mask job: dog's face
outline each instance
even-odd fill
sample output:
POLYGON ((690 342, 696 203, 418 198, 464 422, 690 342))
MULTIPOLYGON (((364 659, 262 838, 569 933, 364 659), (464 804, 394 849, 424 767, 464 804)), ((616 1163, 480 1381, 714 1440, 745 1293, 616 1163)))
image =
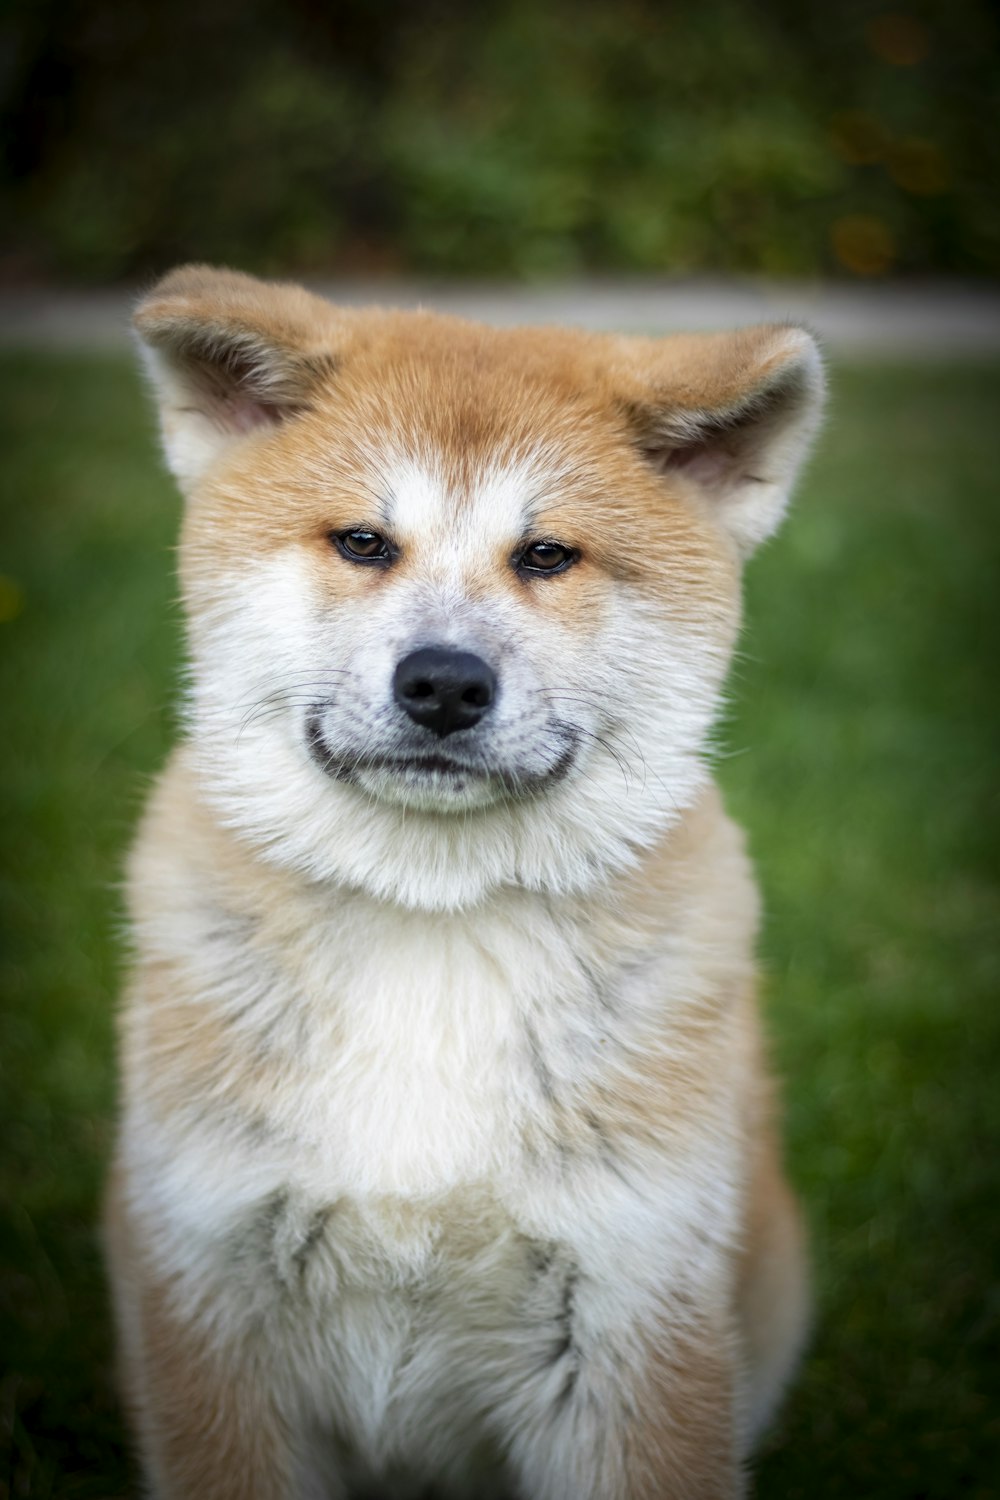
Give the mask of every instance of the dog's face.
POLYGON ((429 315, 341 311, 303 292, 194 268, 167 279, 136 315, 159 393, 167 455, 189 498, 181 567, 194 656, 191 735, 205 789, 224 816, 275 858, 416 906, 463 906, 501 883, 572 890, 636 856, 695 795, 703 777, 701 758, 739 621, 739 558, 776 523, 814 418, 820 382, 814 346, 799 330, 768 327, 725 337, 647 341, 528 329, 506 333, 429 315))

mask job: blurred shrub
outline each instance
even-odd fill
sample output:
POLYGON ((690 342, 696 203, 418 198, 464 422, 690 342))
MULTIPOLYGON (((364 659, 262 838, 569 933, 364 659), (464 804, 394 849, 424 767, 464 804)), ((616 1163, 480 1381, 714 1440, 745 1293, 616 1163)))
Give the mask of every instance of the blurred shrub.
POLYGON ((898 12, 858 0, 803 7, 800 0, 706 0, 683 5, 654 0, 408 0, 8 0, 1 21, 0 119, 7 144, 0 176, 0 273, 102 279, 147 273, 183 257, 227 260, 264 271, 420 271, 532 276, 586 269, 879 274, 893 270, 992 273, 1000 266, 997 26, 987 0, 920 1, 898 12))

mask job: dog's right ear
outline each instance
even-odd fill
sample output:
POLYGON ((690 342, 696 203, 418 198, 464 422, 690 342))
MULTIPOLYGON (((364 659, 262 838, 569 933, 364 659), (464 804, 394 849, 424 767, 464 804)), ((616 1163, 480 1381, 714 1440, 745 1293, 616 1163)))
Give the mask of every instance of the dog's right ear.
POLYGON ((280 423, 308 408, 314 387, 333 370, 339 313, 332 305, 294 285, 266 283, 234 271, 194 265, 173 270, 140 302, 133 319, 143 359, 157 395, 162 437, 168 464, 184 491, 190 490, 222 452, 251 433, 280 423))

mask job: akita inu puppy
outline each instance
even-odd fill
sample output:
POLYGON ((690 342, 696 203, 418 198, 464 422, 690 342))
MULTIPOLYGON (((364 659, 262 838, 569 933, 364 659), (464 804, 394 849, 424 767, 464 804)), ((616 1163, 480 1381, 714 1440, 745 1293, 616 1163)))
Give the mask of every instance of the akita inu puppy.
POLYGON ((125 1382, 150 1493, 178 1500, 439 1496, 536 1500, 646 1500, 740 1495, 745 1458, 791 1371, 803 1336, 806 1290, 798 1216, 782 1173, 753 997, 757 900, 742 843, 713 786, 704 753, 740 620, 740 562, 777 524, 818 415, 821 365, 809 335, 786 325, 657 340, 542 329, 501 331, 430 314, 342 310, 298 289, 195 266, 169 275, 141 304, 135 322, 159 405, 168 462, 188 498, 180 560, 192 663, 187 731, 150 803, 129 871, 135 959, 122 1025, 123 1110, 107 1227, 125 1382))

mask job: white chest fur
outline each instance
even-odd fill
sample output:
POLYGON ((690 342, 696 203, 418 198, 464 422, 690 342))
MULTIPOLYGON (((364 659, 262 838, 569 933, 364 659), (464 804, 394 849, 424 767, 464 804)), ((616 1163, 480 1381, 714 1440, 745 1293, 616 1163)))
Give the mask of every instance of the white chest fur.
MULTIPOLYGON (((219 1188, 218 1202, 244 1198, 237 1184, 245 1179, 248 1194, 293 1181, 321 1201, 388 1196, 436 1198, 460 1185, 502 1180, 520 1173, 526 1137, 551 1137, 553 1113, 570 1109, 608 1058, 608 992, 613 982, 575 922, 525 893, 515 893, 472 915, 421 914, 388 908, 364 896, 343 896, 333 911, 321 891, 310 891, 292 908, 236 918, 196 895, 145 926, 143 942, 167 960, 190 1001, 184 1009, 189 1025, 210 1024, 225 1034, 207 1098, 196 1086, 155 1129, 176 1148, 180 1133, 219 1188)), ((135 1109, 141 1116, 145 1097, 156 1097, 158 1079, 130 1091, 135 1109)), ((173 989, 148 999, 149 1006, 176 1004, 173 989)))
MULTIPOLYGON (((439 1200, 459 1189, 488 1184, 494 1195, 524 1197, 527 1179, 550 1182, 566 1172, 566 1124, 587 1117, 593 1092, 612 1071, 623 1077, 652 1050, 670 1048, 669 1012, 681 1019, 701 988, 697 951, 666 934, 635 939, 625 951, 578 906, 512 890, 472 913, 432 914, 400 910, 364 896, 301 886, 297 898, 235 914, 191 881, 189 872, 139 929, 146 958, 169 965, 174 978, 167 990, 146 996, 138 1025, 155 1031, 157 1006, 174 1007, 177 987, 185 993, 184 1024, 211 1028, 216 1059, 207 1079, 171 1087, 168 1118, 154 1105, 161 1091, 156 1047, 140 1046, 129 1101, 132 1149, 147 1158, 143 1179, 156 1182, 168 1217, 181 1233, 229 1223, 274 1193, 294 1188, 316 1206, 349 1199, 439 1200)), ((595 1135, 588 1155, 607 1155, 595 1135)))

